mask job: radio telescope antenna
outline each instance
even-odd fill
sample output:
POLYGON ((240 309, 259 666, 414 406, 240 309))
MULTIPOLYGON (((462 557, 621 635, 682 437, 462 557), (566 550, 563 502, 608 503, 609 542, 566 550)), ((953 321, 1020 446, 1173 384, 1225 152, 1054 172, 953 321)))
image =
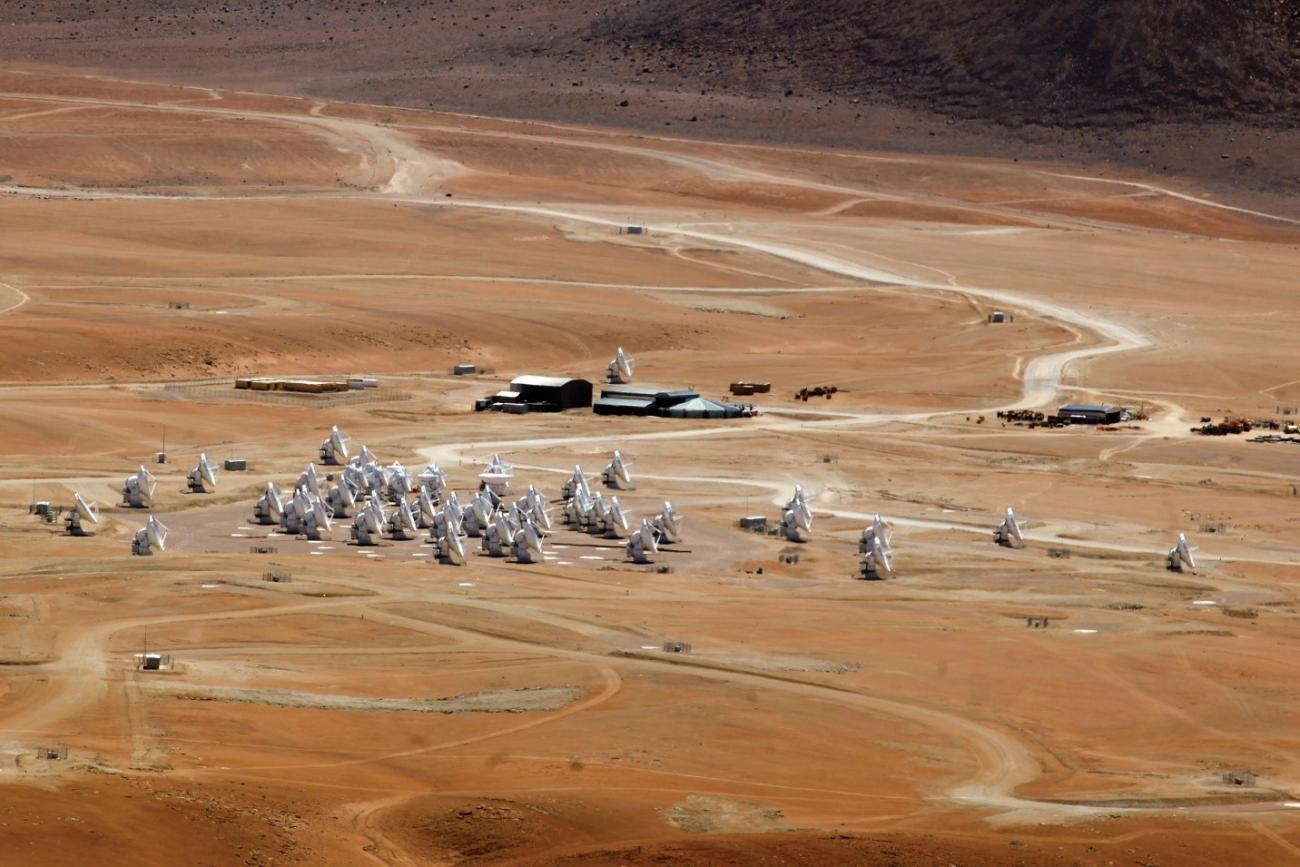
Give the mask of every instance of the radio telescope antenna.
POLYGON ((155 516, 150 515, 144 527, 137 531, 132 542, 132 551, 133 555, 147 556, 152 555, 154 550, 165 551, 165 543, 168 530, 155 516))
POLYGON ((804 490, 801 485, 796 485, 792 499, 788 502, 782 516, 781 530, 788 540, 796 542, 807 542, 810 537, 814 516, 811 508, 808 504, 804 490))
POLYGON ((1184 533, 1179 533, 1177 542, 1167 555, 1167 564, 1169 569, 1173 571, 1182 572, 1184 567, 1194 573, 1196 572, 1196 564, 1194 554, 1195 548, 1189 544, 1184 533))
POLYGON ((640 527, 629 537, 626 547, 627 556, 634 562, 640 564, 646 564, 652 562, 649 556, 658 553, 658 533, 647 519, 643 518, 640 527))
POLYGON ((681 541, 681 526, 683 519, 681 515, 674 511, 672 505, 669 501, 665 501, 661 513, 654 518, 653 525, 658 535, 658 542, 665 543, 672 543, 681 541))
POLYGON ((619 347, 614 358, 607 367, 607 378, 610 383, 617 384, 625 384, 632 381, 634 364, 633 359, 625 352, 623 348, 619 347))
POLYGON ((605 531, 604 535, 608 538, 623 538, 627 535, 629 528, 628 520, 617 497, 613 496, 610 501, 606 512, 604 526, 605 531))
POLYGON ((331 429, 329 436, 322 444, 319 451, 320 461, 325 465, 342 465, 347 463, 349 459, 349 439, 343 435, 339 427, 335 425, 331 429))
POLYGON ((304 488, 313 495, 319 495, 320 491, 320 479, 315 467, 314 463, 309 463, 305 471, 299 475, 295 488, 304 488))
POLYGON ((1019 520, 1011 507, 1007 507, 1004 519, 994 530, 994 540, 1002 546, 1015 548, 1024 547, 1025 542, 1019 520))
POLYGON ((635 488, 629 471, 630 464, 626 462, 620 450, 615 450, 609 463, 602 473, 602 481, 608 487, 623 490, 631 490, 635 488))
POLYGON ((65 523, 68 535, 81 536, 88 535, 85 525, 97 526, 101 518, 96 504, 83 498, 79 492, 74 492, 74 508, 70 512, 65 523))
POLYGON ((187 475, 187 481, 190 491, 196 493, 211 493, 215 491, 217 484, 217 479, 215 471, 209 462, 205 453, 201 453, 198 465, 187 475))
POLYGON ((512 553, 518 563, 530 564, 544 561, 543 548, 544 544, 543 535, 533 523, 525 518, 521 526, 514 535, 512 542, 512 553))
POLYGON ((150 473, 144 465, 140 465, 138 471, 132 476, 126 479, 123 488, 123 505, 134 508, 144 508, 152 505, 153 497, 157 484, 156 478, 150 473))

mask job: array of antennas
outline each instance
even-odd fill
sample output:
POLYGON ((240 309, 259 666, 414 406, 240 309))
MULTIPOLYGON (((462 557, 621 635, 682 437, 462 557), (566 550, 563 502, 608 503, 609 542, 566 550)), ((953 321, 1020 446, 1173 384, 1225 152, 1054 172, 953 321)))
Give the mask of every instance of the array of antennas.
POLYGON ((634 359, 626 353, 623 348, 619 347, 613 360, 608 364, 606 377, 609 382, 615 384, 626 384, 632 381, 634 365, 634 359))
MULTIPOLYGON (((343 467, 328 488, 313 462, 300 474, 287 498, 271 480, 253 506, 253 520, 316 541, 327 537, 336 518, 351 518, 350 535, 359 545, 377 545, 383 539, 414 540, 426 529, 441 561, 457 565, 466 562, 465 540, 478 537, 483 553, 531 564, 543 560, 546 536, 553 530, 545 499, 532 485, 513 503, 508 501, 515 471, 495 453, 479 475, 479 492, 465 503, 449 488, 444 470, 432 463, 414 477, 399 461, 384 467, 365 444, 353 455, 348 438, 334 425, 319 450, 322 463, 343 467)), ((615 494, 606 500, 600 491, 594 491, 581 467, 577 465, 561 487, 564 525, 611 539, 625 539, 627 557, 637 563, 649 563, 662 545, 680 542, 682 518, 666 500, 658 515, 632 520, 615 494)), ((877 514, 858 539, 863 578, 893 576, 893 525, 877 514)), ((795 485, 792 497, 783 507, 779 532, 789 540, 802 543, 810 540, 815 516, 803 485, 795 485)), ((158 481, 143 464, 122 485, 122 506, 152 508, 158 481)), ((98 505, 77 492, 65 522, 69 535, 85 535, 102 520, 98 505)), ((167 528, 152 513, 132 541, 132 554, 146 555, 165 550, 167 528)), ((604 486, 623 491, 635 489, 628 459, 616 449, 600 475, 604 486)), ((1015 549, 1026 545, 1021 521, 1010 506, 993 532, 995 543, 1015 549)), ((218 477, 204 452, 186 480, 190 492, 213 493, 218 477)), ((1181 532, 1175 545, 1166 553, 1166 566, 1173 571, 1196 570, 1195 549, 1181 532)), ((632 374, 632 359, 620 348, 609 369, 626 382, 632 374)))
MULTIPOLYGON (((581 466, 577 466, 561 486, 561 498, 564 502, 563 522, 572 529, 614 539, 626 539, 626 555, 636 563, 651 563, 660 546, 681 541, 682 517, 673 508, 670 502, 665 501, 659 514, 652 518, 643 517, 638 525, 630 519, 616 494, 607 500, 601 491, 592 489, 589 481, 581 466)), ((628 490, 633 488, 630 466, 620 451, 616 450, 601 475, 602 481, 613 488, 628 490)))

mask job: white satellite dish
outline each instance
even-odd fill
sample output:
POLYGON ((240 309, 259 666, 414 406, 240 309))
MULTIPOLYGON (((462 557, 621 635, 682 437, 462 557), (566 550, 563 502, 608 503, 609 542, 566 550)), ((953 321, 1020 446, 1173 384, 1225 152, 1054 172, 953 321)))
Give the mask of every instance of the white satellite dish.
POLYGON ((460 533, 450 532, 438 539, 438 552, 440 560, 451 565, 463 565, 466 560, 466 554, 464 546, 464 538, 460 533))
POLYGON ((602 481, 608 487, 623 490, 631 490, 635 488, 630 473, 630 465, 624 458, 620 450, 615 450, 609 463, 602 472, 602 481))
POLYGON ((145 508, 152 504, 157 482, 155 477, 141 464, 138 470, 133 476, 126 478, 123 488, 123 505, 134 508, 145 508))
POLYGON ((273 481, 268 481, 264 492, 255 504, 253 514, 255 520, 262 525, 279 524, 284 510, 282 498, 273 481))
POLYGON ((510 493, 513 476, 513 469, 502 461, 499 454, 495 454, 479 476, 482 486, 490 490, 499 497, 510 493))
POLYGON ((378 544, 386 521, 386 517, 383 512, 382 505, 377 505, 372 496, 365 504, 359 513, 354 517, 351 529, 351 536, 358 544, 367 546, 378 544))
POLYGON ((625 384, 632 381, 634 364, 632 358, 625 352, 623 348, 619 347, 614 358, 607 367, 607 378, 610 383, 617 384, 625 384))
POLYGON ((339 479, 338 483, 329 491, 329 504, 335 517, 352 517, 356 511, 356 504, 357 488, 345 472, 339 479))
POLYGON ((96 504, 83 498, 79 492, 74 492, 74 507, 69 513, 65 523, 67 534, 77 536, 83 536, 87 535, 86 525, 94 526, 98 524, 100 520, 99 510, 96 504))
POLYGON ((637 564, 646 564, 652 562, 649 556, 658 552, 658 533, 648 520, 643 518, 640 527, 629 538, 626 546, 627 556, 637 564))
POLYGON ((658 535, 658 542, 667 543, 681 542, 681 525, 683 520, 682 516, 675 512, 670 502, 665 500, 661 513, 654 518, 653 525, 658 535))
POLYGON ((872 551, 872 542, 878 539, 887 550, 892 542, 893 532, 892 524, 883 520, 879 514, 875 514, 870 525, 863 529, 859 542, 859 554, 868 554, 872 551))
POLYGON ((308 539, 319 541, 323 532, 327 534, 331 528, 331 515, 326 505, 318 496, 311 500, 311 510, 310 517, 307 522, 307 527, 306 531, 308 539))
POLYGON ((435 504, 440 501, 442 492, 447 486, 447 481, 445 473, 441 468, 434 464, 429 464, 419 475, 420 490, 428 492, 430 498, 435 504))
POLYGON ((132 553, 136 555, 147 556, 151 555, 155 549, 159 551, 165 551, 165 543, 168 530, 156 517, 150 515, 144 527, 137 531, 132 542, 132 553))
POLYGON ((389 521, 390 534, 393 539, 413 540, 418 534, 418 528, 416 519, 410 508, 409 503, 404 499, 399 499, 397 507, 389 521))
POLYGON ((1003 521, 994 529, 994 539, 998 544, 1008 547, 1023 547, 1025 542, 1019 521, 1011 507, 1007 507, 1003 521))
POLYGON ((187 483, 190 491, 196 493, 211 493, 215 491, 217 484, 217 479, 215 471, 209 462, 205 453, 201 453, 198 465, 187 475, 187 483))
POLYGON ((512 553, 517 562, 526 564, 542 562, 544 558, 543 547, 544 543, 542 533, 530 522, 526 520, 515 534, 512 543, 512 553))
POLYGON ((347 463, 349 459, 349 440, 342 433, 337 425, 331 428, 329 436, 322 444, 319 451, 319 456, 324 465, 341 465, 347 463))
POLYGON ((399 462, 395 461, 387 469, 390 491, 394 501, 409 494, 414 492, 416 486, 413 481, 408 470, 399 462))
POLYGON ((629 530, 628 520, 617 497, 613 496, 610 501, 605 516, 604 525, 606 538, 623 538, 629 530))
POLYGON ((866 551, 862 552, 862 578, 870 580, 874 580, 893 576, 892 552, 886 544, 879 538, 873 536, 868 543, 866 551))
POLYGON ((1170 570, 1180 572, 1185 568, 1195 573, 1196 565, 1194 554, 1195 548, 1189 544, 1184 533, 1179 533, 1177 543, 1169 552, 1167 556, 1167 565, 1170 570))
POLYGON ((579 465, 575 465, 572 475, 563 482, 561 489, 561 499, 568 499, 574 497, 581 491, 589 491, 586 477, 579 465))
POLYGON ((794 496, 788 504, 782 515, 781 530, 788 540, 798 542, 805 542, 809 540, 814 518, 813 512, 808 504, 802 486, 796 485, 794 496))
POLYGON ((295 486, 297 488, 304 488, 312 494, 318 496, 320 492, 319 479, 314 463, 309 463, 305 471, 299 477, 295 486))
POLYGON ((419 527, 427 529, 433 527, 438 513, 434 500, 430 495, 428 488, 422 485, 417 497, 417 520, 419 527))
POLYGON ((492 522, 483 531, 481 547, 484 552, 493 557, 505 557, 512 543, 514 531, 510 526, 505 514, 498 512, 492 522))

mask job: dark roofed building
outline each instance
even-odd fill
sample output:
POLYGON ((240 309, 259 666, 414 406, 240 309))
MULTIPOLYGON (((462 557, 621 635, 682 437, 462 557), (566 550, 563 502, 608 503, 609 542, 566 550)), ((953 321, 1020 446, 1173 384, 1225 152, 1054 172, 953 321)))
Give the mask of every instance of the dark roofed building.
POLYGON ((1113 424, 1122 421, 1124 412, 1121 408, 1107 405, 1089 404, 1071 404, 1060 407, 1057 414, 1057 421, 1068 424, 1113 424))
POLYGON ((528 404, 531 410, 553 411, 592 406, 593 387, 591 382, 583 379, 530 375, 523 375, 514 379, 511 384, 510 391, 519 393, 519 402, 528 404))
POLYGON ((633 415, 642 416, 654 414, 654 404, 653 399, 630 397, 607 397, 603 396, 593 404, 593 412, 602 415, 633 415))

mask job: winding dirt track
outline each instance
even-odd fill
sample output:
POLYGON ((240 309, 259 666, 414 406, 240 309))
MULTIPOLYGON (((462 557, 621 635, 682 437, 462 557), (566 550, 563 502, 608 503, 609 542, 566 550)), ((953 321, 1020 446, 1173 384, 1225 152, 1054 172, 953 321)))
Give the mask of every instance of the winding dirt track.
MULTIPOLYGON (((1083 344, 1030 358, 1020 373, 1021 395, 1014 401, 996 406, 976 406, 943 414, 980 413, 1039 406, 1056 396, 1068 371, 1076 362, 1154 347, 1153 338, 1124 323, 1018 291, 926 280, 803 245, 775 241, 740 222, 712 232, 692 225, 670 223, 653 227, 657 235, 752 251, 861 283, 848 289, 795 291, 854 291, 884 287, 920 292, 961 293, 1029 311, 1092 336, 1083 344)), ((907 719, 939 731, 963 744, 978 766, 976 773, 947 792, 952 801, 1002 810, 1028 810, 1060 817, 1119 810, 1018 798, 1014 791, 1040 774, 1040 764, 1024 743, 999 728, 944 710, 785 677, 691 663, 690 673, 706 679, 776 690, 792 695, 907 719)), ((330 116, 315 107, 309 115, 238 110, 207 104, 172 105, 71 97, 39 97, 39 101, 267 119, 302 126, 341 142, 384 168, 382 181, 367 193, 327 194, 331 198, 385 199, 400 204, 486 210, 560 222, 610 227, 621 225, 601 212, 503 201, 450 200, 429 195, 431 187, 465 169, 422 148, 400 129, 330 116)), ((107 644, 114 633, 136 627, 358 607, 355 599, 345 599, 256 610, 124 619, 86 630, 65 645, 59 660, 49 665, 50 686, 41 703, 6 716, 6 732, 48 731, 104 697, 110 665, 107 644)), ((474 634, 475 640, 496 649, 538 651, 599 666, 603 690, 561 711, 502 730, 408 751, 336 763, 374 762, 460 746, 548 723, 612 698, 621 688, 621 677, 602 655, 474 634)), ((447 463, 492 452, 577 444, 701 438, 736 432, 710 426, 628 435, 592 435, 448 443, 420 450, 432 462, 447 463)), ((758 182, 892 200, 898 198, 655 149, 591 142, 582 145, 657 159, 696 172, 710 180, 758 182)), ((794 432, 853 428, 897 422, 924 422, 938 413, 827 413, 821 421, 764 420, 745 431, 794 432)), ((400 798, 357 805, 353 825, 380 845, 375 859, 397 864, 410 863, 409 857, 375 830, 374 815, 400 798)), ((113 191, 45 191, 8 187, 10 194, 133 199, 249 199, 241 196, 165 196, 113 191)), ((774 480, 649 475, 644 477, 685 483, 743 485, 765 490, 778 503, 789 482, 774 480)), ((491 603, 426 593, 384 596, 383 602, 414 600, 491 609, 491 603)), ((648 657, 622 658, 617 665, 642 670, 681 670, 683 663, 648 657)), ((369 603, 366 616, 405 628, 432 631, 428 624, 380 610, 369 603)), ((900 519, 896 523, 927 528, 987 533, 988 529, 958 522, 900 519)), ((1210 207, 1230 207, 1142 184, 1128 184, 1210 207)), ((291 763, 241 769, 251 774, 325 765, 291 763)), ((11 312, 29 301, 26 293, 2 282, 0 287, 21 296, 0 313, 11 312)), ((818 506, 820 511, 846 518, 867 519, 867 513, 818 506)), ((684 287, 584 283, 660 291, 692 291, 684 287)), ((1115 548, 1070 538, 1070 545, 1115 548)), ((1272 219, 1300 222, 1251 211, 1243 212, 1272 219)), ((526 615, 544 619, 544 612, 524 610, 526 615)), ((1039 536, 1047 542, 1061 538, 1054 533, 1039 536)), ((10 98, 30 98, 24 94, 0 94, 10 98)), ((709 289, 712 293, 753 291, 709 289)), ((291 194, 265 198, 301 198, 291 194)))

